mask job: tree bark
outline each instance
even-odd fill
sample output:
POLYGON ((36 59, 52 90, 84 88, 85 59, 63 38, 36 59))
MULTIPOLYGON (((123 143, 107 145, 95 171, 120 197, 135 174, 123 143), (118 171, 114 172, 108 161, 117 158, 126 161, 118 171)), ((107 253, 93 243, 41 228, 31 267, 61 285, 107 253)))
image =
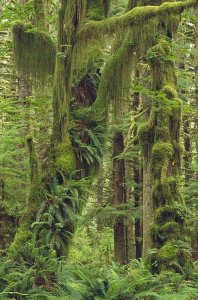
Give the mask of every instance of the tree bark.
MULTIPOLYGON (((135 259, 136 255, 136 250, 135 231, 135 218, 131 218, 133 217, 131 215, 127 215, 126 220, 126 244, 127 260, 130 261, 131 259, 135 259)), ((134 197, 132 189, 133 173, 133 162, 129 159, 125 158, 124 160, 125 174, 125 185, 124 187, 126 195, 126 203, 130 206, 128 207, 134 208, 134 197)))
POLYGON ((152 172, 152 160, 150 152, 146 160, 146 162, 144 158, 143 167, 143 196, 144 194, 143 203, 143 245, 142 254, 143 258, 147 258, 148 250, 152 248, 152 241, 150 231, 150 227, 153 223, 154 217, 154 212, 152 196, 153 177, 152 172))
MULTIPOLYGON (((100 171, 100 175, 97 181, 97 188, 96 186, 97 194, 97 201, 98 207, 102 208, 104 204, 103 201, 103 199, 104 201, 103 196, 104 191, 103 186, 104 183, 103 170, 101 165, 100 171)), ((98 232, 102 232, 104 228, 104 222, 102 216, 98 216, 100 217, 97 217, 97 230, 98 232)))
MULTIPOLYGON (((126 203, 126 198, 124 186, 125 171, 124 162, 122 159, 116 157, 122 153, 124 149, 124 145, 123 136, 120 132, 116 132, 113 139, 113 173, 114 195, 114 207, 119 210, 119 206, 122 204, 126 203)), ((126 264, 128 260, 127 258, 126 243, 126 230, 125 221, 123 216, 117 216, 115 220, 114 229, 114 254, 115 262, 119 263, 120 264, 126 264)))

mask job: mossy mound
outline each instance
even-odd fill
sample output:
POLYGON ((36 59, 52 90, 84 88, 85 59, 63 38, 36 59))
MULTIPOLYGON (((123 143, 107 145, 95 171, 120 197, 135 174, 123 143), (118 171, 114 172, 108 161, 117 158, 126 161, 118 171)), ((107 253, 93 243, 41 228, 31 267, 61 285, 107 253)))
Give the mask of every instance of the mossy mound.
POLYGON ((76 161, 75 157, 71 143, 69 136, 68 136, 61 142, 57 143, 57 145, 55 145, 55 167, 56 171, 61 173, 62 174, 67 177, 74 173, 76 169, 76 161))

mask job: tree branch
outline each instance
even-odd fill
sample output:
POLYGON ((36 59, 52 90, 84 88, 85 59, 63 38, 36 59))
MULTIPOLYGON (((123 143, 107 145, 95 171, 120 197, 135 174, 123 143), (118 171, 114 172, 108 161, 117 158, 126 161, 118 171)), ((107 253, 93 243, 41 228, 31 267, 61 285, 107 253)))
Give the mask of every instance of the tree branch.
POLYGON ((184 9, 192 7, 198 5, 198 0, 188 0, 184 2, 181 1, 172 3, 173 2, 166 2, 159 6, 145 6, 137 7, 128 12, 121 16, 108 18, 101 21, 91 21, 86 24, 79 32, 78 38, 82 41, 87 41, 94 38, 94 39, 101 35, 107 34, 111 34, 115 32, 117 28, 123 28, 141 24, 154 17, 166 17, 171 14, 180 14, 184 9))

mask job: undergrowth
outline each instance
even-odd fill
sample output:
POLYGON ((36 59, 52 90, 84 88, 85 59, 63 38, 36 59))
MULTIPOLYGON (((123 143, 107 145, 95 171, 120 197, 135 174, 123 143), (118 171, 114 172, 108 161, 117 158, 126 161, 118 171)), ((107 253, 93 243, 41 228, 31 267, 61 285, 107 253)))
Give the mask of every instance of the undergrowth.
MULTIPOLYGON (((76 258, 73 263, 61 259, 57 259, 54 250, 46 258, 43 254, 43 249, 33 248, 32 252, 31 261, 26 261, 18 263, 7 260, 2 257, 0 269, 0 299, 23 299, 46 300, 56 299, 59 300, 97 300, 101 299, 136 300, 166 300, 170 299, 177 300, 185 300, 198 299, 198 263, 194 262, 194 268, 188 274, 188 279, 185 274, 182 275, 171 272, 162 272, 158 275, 154 275, 149 272, 144 264, 143 260, 133 260, 126 266, 119 266, 112 262, 105 265, 98 261, 93 263, 93 261, 89 263, 76 258)), ((87 244, 83 247, 90 248, 87 244)))

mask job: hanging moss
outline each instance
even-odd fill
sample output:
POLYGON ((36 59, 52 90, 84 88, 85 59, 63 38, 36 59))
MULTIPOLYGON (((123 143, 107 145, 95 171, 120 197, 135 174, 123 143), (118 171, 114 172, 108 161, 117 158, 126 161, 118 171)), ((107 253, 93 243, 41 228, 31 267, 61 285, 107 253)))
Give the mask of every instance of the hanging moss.
POLYGON ((38 31, 30 24, 25 24, 21 22, 16 22, 13 26, 14 55, 16 64, 17 70, 19 74, 24 74, 28 76, 31 76, 41 81, 47 78, 54 73, 55 62, 56 48, 54 42, 48 34, 44 32, 38 31))
POLYGON ((80 32, 80 37, 82 41, 85 40, 87 41, 95 36, 95 39, 99 35, 103 34, 103 35, 108 33, 111 34, 118 29, 129 27, 140 24, 147 21, 149 19, 154 17, 158 17, 160 19, 166 19, 170 20, 170 16, 174 14, 179 14, 185 9, 196 5, 197 1, 195 0, 190 0, 183 2, 182 1, 175 3, 165 3, 159 6, 149 6, 137 7, 128 12, 121 16, 117 17, 113 17, 100 21, 96 21, 88 22, 80 32))
POLYGON ((158 162, 163 165, 165 160, 169 159, 172 156, 173 152, 173 148, 171 144, 172 143, 165 143, 161 141, 160 141, 156 143, 155 143, 152 149, 153 163, 155 164, 154 168, 160 168, 157 165, 158 162))
POLYGON ((134 59, 133 46, 130 38, 132 32, 129 30, 126 35, 124 40, 122 42, 118 37, 118 41, 115 41, 115 45, 112 51, 113 52, 105 66, 102 74, 96 100, 93 105, 92 108, 96 115, 99 115, 104 121, 108 115, 108 108, 110 104, 112 104, 113 110, 113 114, 115 117, 122 113, 122 109, 123 107, 122 103, 123 99, 127 99, 129 97, 131 77, 131 73, 134 59), (119 39, 120 41, 119 46, 118 43, 119 39))

